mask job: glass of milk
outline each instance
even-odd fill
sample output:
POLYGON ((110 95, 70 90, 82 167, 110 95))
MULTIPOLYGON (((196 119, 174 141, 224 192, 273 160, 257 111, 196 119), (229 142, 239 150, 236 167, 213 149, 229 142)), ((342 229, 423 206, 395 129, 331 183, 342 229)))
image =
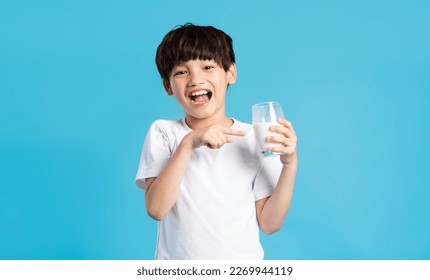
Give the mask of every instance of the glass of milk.
POLYGON ((268 136, 275 136, 280 135, 269 130, 270 126, 275 126, 280 124, 277 121, 277 120, 284 117, 283 113, 282 108, 279 102, 273 101, 275 102, 265 102, 256 104, 252 106, 252 119, 254 131, 256 139, 260 152, 264 157, 279 154, 277 153, 273 153, 267 149, 271 147, 281 146, 281 144, 266 141, 268 136))

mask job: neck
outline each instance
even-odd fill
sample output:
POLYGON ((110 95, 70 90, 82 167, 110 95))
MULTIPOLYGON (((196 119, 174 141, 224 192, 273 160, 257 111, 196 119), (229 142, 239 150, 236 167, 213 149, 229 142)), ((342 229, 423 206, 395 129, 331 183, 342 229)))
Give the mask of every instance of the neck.
POLYGON ((215 118, 203 119, 198 119, 188 115, 184 118, 188 126, 189 127, 193 130, 194 130, 211 125, 219 125, 227 127, 231 127, 233 124, 233 120, 224 115, 215 118))

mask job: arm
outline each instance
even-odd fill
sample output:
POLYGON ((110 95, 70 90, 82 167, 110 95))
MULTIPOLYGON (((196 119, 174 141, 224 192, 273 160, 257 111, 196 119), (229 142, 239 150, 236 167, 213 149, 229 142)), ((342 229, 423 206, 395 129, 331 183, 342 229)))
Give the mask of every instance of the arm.
POLYGON ((155 178, 147 178, 144 185, 146 208, 149 215, 156 220, 161 220, 173 206, 179 193, 179 189, 180 183, 184 174, 193 150, 184 138, 159 176, 155 178))
POLYGON ((145 181, 145 199, 147 211, 150 216, 157 220, 162 220, 171 209, 175 203, 179 194, 180 185, 186 170, 189 161, 194 150, 204 145, 210 148, 221 148, 224 144, 233 142, 233 136, 245 136, 244 132, 239 131, 217 125, 207 126, 193 131, 186 135, 181 142, 164 169, 157 178, 147 178, 145 181))
POLYGON ((297 138, 291 123, 281 118, 278 122, 282 125, 272 127, 271 130, 280 134, 281 136, 269 137, 268 141, 276 143, 282 143, 284 147, 268 148, 273 152, 278 152, 282 153, 280 157, 283 167, 281 172, 275 189, 270 197, 256 201, 256 205, 257 219, 260 227, 265 233, 270 234, 278 231, 281 227, 289 209, 293 194, 294 185, 298 164, 298 160, 296 148, 297 138))

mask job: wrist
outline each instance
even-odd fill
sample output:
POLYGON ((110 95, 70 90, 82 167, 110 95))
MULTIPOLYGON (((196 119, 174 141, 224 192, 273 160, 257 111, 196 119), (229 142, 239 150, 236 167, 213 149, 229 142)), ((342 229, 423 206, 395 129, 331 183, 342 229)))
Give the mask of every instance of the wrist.
POLYGON ((289 168, 293 168, 297 169, 298 164, 298 160, 297 153, 293 153, 295 154, 291 155, 288 157, 281 158, 281 161, 284 167, 289 168))
POLYGON ((189 135, 186 135, 182 140, 179 145, 179 148, 188 150, 188 151, 192 152, 195 150, 195 146, 194 148, 192 139, 190 139, 189 135))

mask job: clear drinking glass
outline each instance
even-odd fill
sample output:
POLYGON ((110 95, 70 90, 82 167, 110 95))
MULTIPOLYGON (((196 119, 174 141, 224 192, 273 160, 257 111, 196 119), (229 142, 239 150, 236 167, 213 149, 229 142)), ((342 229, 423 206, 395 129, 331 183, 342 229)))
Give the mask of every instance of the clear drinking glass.
POLYGON ((281 146, 281 144, 268 142, 266 140, 268 136, 275 136, 280 134, 270 131, 268 127, 275 125, 279 125, 277 120, 284 117, 283 113, 282 108, 279 102, 273 101, 275 102, 265 102, 256 104, 252 106, 252 121, 255 135, 257 143, 261 153, 264 157, 278 154, 280 153, 273 153, 267 149, 271 147, 281 146))

